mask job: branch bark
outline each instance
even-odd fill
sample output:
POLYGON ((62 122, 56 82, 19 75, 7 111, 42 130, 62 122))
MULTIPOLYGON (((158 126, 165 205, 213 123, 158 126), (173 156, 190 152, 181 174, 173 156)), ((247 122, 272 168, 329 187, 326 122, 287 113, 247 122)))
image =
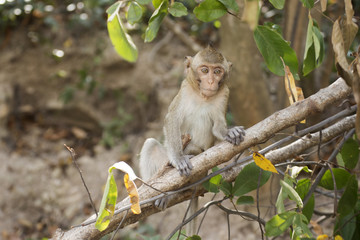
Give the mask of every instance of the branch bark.
MULTIPOLYGON (((153 178, 149 183, 155 188, 165 192, 180 188, 188 185, 196 180, 210 169, 220 164, 228 161, 237 154, 251 147, 267 140, 276 133, 293 125, 296 124, 308 116, 317 112, 322 112, 326 107, 339 101, 347 97, 351 92, 351 88, 348 87, 343 79, 340 78, 328 87, 323 89, 306 99, 277 112, 247 130, 245 140, 238 147, 226 142, 223 142, 215 146, 200 154, 192 159, 193 167, 191 176, 187 177, 180 176, 176 169, 169 167, 165 168, 162 172, 153 178)), ((126 212, 122 212, 114 216, 107 229, 100 233, 96 228, 93 223, 78 227, 65 231, 58 229, 53 238, 54 239, 70 240, 83 239, 99 239, 103 236, 115 230, 126 212)), ((142 207, 142 213, 138 215, 130 213, 127 215, 122 227, 138 221, 159 211, 151 203, 142 207)), ((146 186, 142 186, 139 190, 139 194, 142 199, 151 199, 160 193, 146 186)), ((187 190, 169 203, 169 207, 191 198, 192 190, 187 190)), ((128 209, 129 205, 129 199, 125 199, 117 205, 117 209, 128 209)), ((86 223, 95 219, 94 215, 84 222, 86 223)), ((276 161, 276 159, 270 159, 276 161)))

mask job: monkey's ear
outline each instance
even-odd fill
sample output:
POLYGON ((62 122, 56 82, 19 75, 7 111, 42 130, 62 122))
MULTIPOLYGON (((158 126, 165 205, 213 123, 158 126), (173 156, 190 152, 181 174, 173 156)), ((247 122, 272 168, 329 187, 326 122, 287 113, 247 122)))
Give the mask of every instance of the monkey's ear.
POLYGON ((185 57, 185 59, 184 64, 186 69, 190 67, 193 59, 191 56, 189 56, 185 57))
POLYGON ((232 62, 228 61, 229 69, 229 71, 231 71, 233 64, 232 62))

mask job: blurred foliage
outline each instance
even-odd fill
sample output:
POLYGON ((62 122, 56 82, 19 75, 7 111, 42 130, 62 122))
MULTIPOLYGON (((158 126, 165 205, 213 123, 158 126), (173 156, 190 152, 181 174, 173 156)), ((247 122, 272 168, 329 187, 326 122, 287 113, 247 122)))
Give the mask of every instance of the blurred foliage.
POLYGON ((51 29, 51 31, 56 32, 61 24, 65 24, 66 29, 71 30, 81 30, 90 29, 95 26, 105 28, 106 18, 105 9, 114 1, 112 0, 42 0, 0 0, 0 29, 1 35, 0 40, 3 41, 9 31, 17 27, 23 27, 29 25, 36 25, 51 29))

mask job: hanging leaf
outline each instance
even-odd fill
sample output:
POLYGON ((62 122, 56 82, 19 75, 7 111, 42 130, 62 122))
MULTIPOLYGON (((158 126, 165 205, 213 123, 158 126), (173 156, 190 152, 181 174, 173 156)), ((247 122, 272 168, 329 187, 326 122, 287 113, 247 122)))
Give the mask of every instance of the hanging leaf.
MULTIPOLYGON (((112 43, 114 46, 116 51, 121 57, 130 62, 134 62, 136 61, 138 56, 138 52, 136 47, 130 36, 127 34, 123 26, 117 11, 111 15, 108 16, 107 26, 109 35, 112 43)), ((120 7, 122 5, 119 5, 119 9, 120 7)))
POLYGON ((293 239, 297 239, 304 238, 309 239, 312 235, 312 234, 308 226, 308 221, 306 217, 302 214, 301 213, 297 213, 294 218, 293 225, 293 239))
POLYGON ((227 8, 225 7, 223 3, 222 3, 217 0, 206 0, 202 2, 201 2, 199 6, 195 7, 193 12, 198 19, 204 22, 209 22, 217 19, 223 16, 227 12, 227 8))
POLYGON ((129 174, 125 174, 124 177, 124 183, 127 190, 128 194, 130 198, 131 205, 131 209, 134 214, 140 214, 141 212, 141 210, 139 202, 139 196, 136 185, 135 184, 133 181, 129 180, 129 174))
POLYGON ((109 173, 105 187, 105 188, 99 211, 98 217, 96 221, 95 226, 99 231, 103 231, 107 228, 114 213, 117 197, 117 188, 115 180, 113 175, 110 171, 109 173))
POLYGON ((141 212, 140 206, 139 203, 139 197, 136 185, 134 182, 138 177, 135 174, 133 170, 129 165, 124 162, 117 162, 119 163, 115 163, 112 167, 109 168, 110 173, 115 168, 125 173, 124 178, 124 183, 128 193, 130 199, 131 205, 132 203, 131 209, 134 214, 140 214, 141 212))
POLYGON ((187 9, 182 3, 178 2, 174 2, 169 8, 169 12, 172 16, 177 17, 186 16, 188 14, 187 9))
POLYGON ((111 5, 106 11, 107 14, 112 16, 113 15, 117 13, 118 13, 119 10, 122 4, 122 1, 117 1, 117 2, 111 5))
POLYGON ((138 2, 132 1, 129 6, 129 8, 126 15, 127 19, 130 24, 133 24, 137 22, 141 19, 143 12, 142 7, 137 3, 138 2))
POLYGON ((304 57, 303 68, 303 75, 305 76, 315 69, 316 68, 322 63, 324 56, 324 42, 323 37, 318 27, 314 22, 309 13, 309 21, 308 25, 306 41, 304 57))
POLYGON ((132 205, 131 209, 134 214, 140 214, 141 212, 139 201, 139 197, 136 186, 134 181, 137 177, 132 169, 129 165, 124 162, 119 162, 112 165, 108 170, 109 173, 102 199, 98 216, 95 226, 99 231, 103 231, 107 228, 114 213, 117 197, 117 186, 112 172, 114 168, 123 171, 125 174, 124 179, 124 183, 126 188, 129 195, 130 201, 132 205))
POLYGON ((266 64, 270 71, 280 76, 284 76, 285 74, 281 57, 285 63, 285 65, 289 66, 290 70, 296 79, 299 78, 297 74, 298 66, 298 62, 295 51, 288 44, 282 37, 279 33, 266 26, 257 26, 254 32, 254 38, 256 42, 258 48, 265 60, 266 64))
POLYGON ((327 0, 320 0, 321 6, 321 11, 324 12, 326 11, 327 5, 327 0))
MULTIPOLYGON (((304 199, 308 192, 311 186, 311 184, 310 179, 305 179, 302 179, 297 182, 295 190, 299 195, 302 200, 304 199)), ((303 207, 302 212, 306 217, 308 221, 310 221, 314 210, 315 203, 315 199, 313 193, 305 206, 303 207)))
POLYGON ((167 14, 168 12, 167 7, 168 9, 168 2, 169 1, 165 0, 161 2, 161 3, 156 9, 153 13, 149 21, 149 24, 146 30, 145 35, 145 42, 149 42, 153 41, 157 34, 161 24, 164 18, 167 14))
POLYGON ((266 159, 263 155, 258 152, 254 152, 253 154, 253 158, 257 166, 258 166, 262 169, 266 171, 268 171, 279 174, 275 167, 274 166, 271 162, 270 160, 266 159))
MULTIPOLYGON (((258 185, 260 170, 259 166, 258 168, 255 163, 251 163, 247 165, 246 165, 243 169, 238 175, 235 181, 234 188, 233 186, 233 191, 235 196, 241 196, 254 190, 257 189, 258 185)), ((270 177, 272 172, 264 171, 261 174, 260 184, 259 188, 260 187, 266 183, 270 177)))
POLYGON ((287 193, 290 198, 296 202, 298 207, 301 209, 303 208, 303 203, 301 198, 297 192, 296 193, 295 189, 288 184, 282 180, 280 180, 280 184, 285 192, 287 193))
POLYGON ((269 0, 272 5, 277 9, 282 9, 284 8, 285 0, 269 0))

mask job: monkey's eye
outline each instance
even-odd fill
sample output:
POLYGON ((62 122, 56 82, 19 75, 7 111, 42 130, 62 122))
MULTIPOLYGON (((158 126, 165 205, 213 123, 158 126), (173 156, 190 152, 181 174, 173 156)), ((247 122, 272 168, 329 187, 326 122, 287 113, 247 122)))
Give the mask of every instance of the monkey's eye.
POLYGON ((223 72, 219 69, 215 69, 214 71, 215 75, 216 73, 217 75, 222 73, 223 72))
POLYGON ((201 72, 204 73, 208 73, 209 71, 209 69, 204 67, 205 68, 201 68, 201 72))

